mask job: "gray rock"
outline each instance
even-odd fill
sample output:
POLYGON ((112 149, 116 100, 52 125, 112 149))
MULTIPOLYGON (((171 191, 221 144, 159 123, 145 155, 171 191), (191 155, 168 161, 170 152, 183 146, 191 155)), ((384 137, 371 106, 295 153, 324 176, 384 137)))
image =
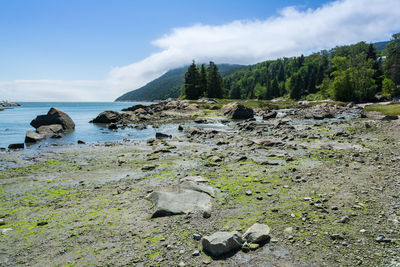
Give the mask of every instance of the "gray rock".
POLYGON ((200 251, 199 250, 195 250, 192 254, 192 256, 199 256, 200 255, 200 251))
POLYGON ((202 236, 199 234, 193 234, 193 239, 199 241, 201 240, 202 236))
POLYGON ((183 189, 195 191, 205 193, 212 197, 215 197, 216 193, 216 189, 208 185, 200 183, 197 183, 193 181, 186 181, 188 180, 184 181, 180 184, 180 188, 183 189))
POLYGON ((241 248, 243 243, 242 239, 236 231, 231 232, 217 232, 211 235, 212 236, 207 236, 203 237, 202 242, 203 251, 213 256, 220 256, 228 253, 233 252, 241 248))
POLYGON ((152 200, 155 204, 155 211, 152 216, 152 218, 175 215, 184 214, 197 210, 210 212, 211 208, 211 197, 207 194, 195 191, 189 190, 182 190, 179 192, 162 192, 158 191, 150 193, 147 198, 152 200))
POLYGON ((350 221, 350 218, 347 216, 345 216, 341 218, 340 223, 346 223, 350 221))
POLYGON ((267 120, 269 119, 276 118, 277 114, 278 113, 274 110, 271 111, 265 114, 263 114, 263 120, 267 120))
POLYGON ((261 243, 269 240, 270 236, 269 238, 270 229, 268 225, 264 224, 255 223, 247 230, 243 236, 243 239, 250 243, 261 243))
POLYGON ((53 124, 51 125, 44 125, 37 128, 36 131, 38 133, 47 136, 51 136, 55 134, 58 134, 63 132, 63 128, 62 125, 58 124, 53 124))
POLYGON ((173 137, 170 135, 168 135, 163 133, 157 132, 155 137, 158 139, 169 138, 173 137))
POLYGON ((239 103, 231 103, 222 107, 223 110, 225 110, 224 114, 228 116, 231 119, 249 119, 254 117, 254 113, 253 109, 249 108, 246 107, 239 103))
POLYGON ((108 111, 101 112, 98 116, 91 121, 89 122, 94 123, 115 123, 119 122, 122 118, 122 116, 119 112, 115 111, 108 110, 108 111))
POLYGON ((14 150, 19 149, 24 149, 24 143, 17 143, 13 144, 10 144, 8 147, 8 149, 14 150))
POLYGON ((30 124, 35 128, 39 128, 41 126, 45 125, 60 124, 63 128, 63 130, 72 130, 75 128, 75 124, 73 121, 67 114, 56 108, 50 108, 50 109, 46 115, 41 115, 37 116, 34 120, 32 120, 30 124))
POLYGON ((47 138, 46 137, 38 133, 31 131, 27 131, 26 134, 25 139, 25 143, 35 143, 43 140, 47 138))

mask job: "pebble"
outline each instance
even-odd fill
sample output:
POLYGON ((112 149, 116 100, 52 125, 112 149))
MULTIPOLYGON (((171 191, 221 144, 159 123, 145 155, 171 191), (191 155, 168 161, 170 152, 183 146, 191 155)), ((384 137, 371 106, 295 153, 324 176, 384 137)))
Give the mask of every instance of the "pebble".
POLYGON ((202 236, 202 235, 195 233, 197 234, 193 234, 193 239, 199 241, 201 240, 202 236))
POLYGON ((346 223, 350 221, 350 218, 347 216, 345 216, 341 218, 340 223, 346 223))
POLYGON ((199 250, 195 250, 192 254, 192 256, 199 256, 200 255, 200 251, 199 250))
POLYGON ((247 196, 251 196, 252 195, 252 191, 250 190, 248 190, 245 192, 247 196))
POLYGON ((181 267, 183 267, 187 265, 182 261, 181 261, 178 266, 181 267))
POLYGON ((0 225, 5 225, 5 223, 4 219, 0 219, 0 225))

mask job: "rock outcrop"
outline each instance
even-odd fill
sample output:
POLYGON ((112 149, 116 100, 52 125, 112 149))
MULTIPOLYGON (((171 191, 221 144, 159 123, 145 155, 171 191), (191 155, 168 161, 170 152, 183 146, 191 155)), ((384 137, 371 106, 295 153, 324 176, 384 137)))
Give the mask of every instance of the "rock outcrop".
POLYGON ((101 112, 98 116, 91 121, 89 122, 94 123, 117 123, 122 119, 122 115, 119 112, 115 111, 108 110, 108 111, 101 112))
POLYGON ((56 108, 51 108, 46 115, 41 115, 37 116, 34 120, 32 120, 30 124, 36 129, 44 125, 50 125, 57 124, 61 125, 64 131, 74 130, 75 126, 75 124, 73 121, 67 114, 60 110, 56 108))
POLYGON ((13 107, 20 106, 20 104, 14 102, 0 101, 0 107, 13 107))

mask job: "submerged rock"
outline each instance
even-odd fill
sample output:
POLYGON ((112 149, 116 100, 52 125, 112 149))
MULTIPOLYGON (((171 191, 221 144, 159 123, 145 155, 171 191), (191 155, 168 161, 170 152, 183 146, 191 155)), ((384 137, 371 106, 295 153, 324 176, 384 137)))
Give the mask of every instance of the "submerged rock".
POLYGON ((202 241, 203 251, 213 256, 220 256, 226 254, 230 252, 234 252, 242 247, 243 241, 236 230, 232 232, 217 232, 211 235, 212 236, 207 236, 203 237, 202 241))
POLYGON ((58 124, 62 126, 63 130, 74 130, 75 126, 75 124, 73 121, 67 114, 60 110, 56 108, 51 108, 46 115, 41 115, 37 116, 34 120, 32 120, 30 124, 36 129, 44 125, 49 125, 58 124))

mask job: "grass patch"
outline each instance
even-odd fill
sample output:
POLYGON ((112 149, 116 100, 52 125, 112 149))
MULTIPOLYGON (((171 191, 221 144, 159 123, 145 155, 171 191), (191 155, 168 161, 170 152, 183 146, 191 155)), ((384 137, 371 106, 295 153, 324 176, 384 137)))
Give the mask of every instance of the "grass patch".
POLYGON ((377 111, 382 113, 386 115, 400 115, 400 104, 393 104, 385 105, 373 104, 375 105, 370 105, 365 107, 365 110, 368 111, 377 111))

